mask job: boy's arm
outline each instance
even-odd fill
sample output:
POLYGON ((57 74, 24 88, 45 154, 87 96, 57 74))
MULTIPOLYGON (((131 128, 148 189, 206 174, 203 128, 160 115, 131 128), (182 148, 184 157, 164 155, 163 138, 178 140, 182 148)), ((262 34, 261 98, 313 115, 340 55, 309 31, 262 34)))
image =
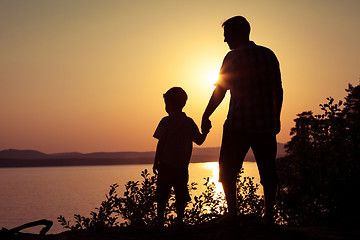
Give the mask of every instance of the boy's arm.
POLYGON ((161 156, 163 152, 164 146, 164 142, 163 140, 159 140, 157 144, 157 146, 155 156, 153 168, 153 172, 154 174, 158 174, 159 165, 161 161, 161 156))

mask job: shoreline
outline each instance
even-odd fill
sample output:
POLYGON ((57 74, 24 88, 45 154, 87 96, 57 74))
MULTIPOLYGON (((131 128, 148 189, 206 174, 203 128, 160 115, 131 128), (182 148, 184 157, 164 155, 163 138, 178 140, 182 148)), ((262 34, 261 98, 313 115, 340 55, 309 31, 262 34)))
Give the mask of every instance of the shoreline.
MULTIPOLYGON (((73 159, 0 159, 0 168, 16 168, 39 167, 55 167, 78 166, 100 166, 123 165, 132 165, 149 164, 153 164, 153 158, 123 158, 115 159, 111 158, 105 159, 100 159, 77 158, 73 159)), ((217 162, 219 158, 212 156, 193 156, 190 162, 191 163, 217 162)))

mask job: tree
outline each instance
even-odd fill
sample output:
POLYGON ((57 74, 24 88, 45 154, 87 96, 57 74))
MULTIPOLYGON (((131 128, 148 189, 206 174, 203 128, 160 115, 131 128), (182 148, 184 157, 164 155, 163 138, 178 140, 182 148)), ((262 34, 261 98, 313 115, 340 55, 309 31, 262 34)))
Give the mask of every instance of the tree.
POLYGON ((325 104, 320 104, 323 114, 315 115, 310 111, 299 114, 295 120, 295 126, 291 131, 292 139, 286 144, 287 152, 291 154, 285 158, 278 160, 278 164, 281 182, 278 208, 283 221, 292 224, 346 224, 359 222, 360 211, 356 199, 354 187, 359 185, 360 156, 359 152, 360 146, 360 86, 349 85, 348 92, 345 102, 341 101, 337 103, 330 97, 325 104))

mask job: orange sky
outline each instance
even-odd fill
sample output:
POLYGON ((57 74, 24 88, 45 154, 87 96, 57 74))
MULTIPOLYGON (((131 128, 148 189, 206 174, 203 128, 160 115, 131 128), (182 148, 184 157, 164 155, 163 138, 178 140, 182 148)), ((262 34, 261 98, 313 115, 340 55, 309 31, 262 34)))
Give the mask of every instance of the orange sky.
MULTIPOLYGON (((0 149, 34 149, 48 153, 77 151, 82 152, 107 151, 150 151, 155 149, 156 141, 152 135, 160 119, 166 115, 162 95, 171 86, 181 86, 188 92, 189 99, 184 111, 200 125, 201 117, 213 89, 213 76, 219 69, 228 49, 223 40, 221 23, 229 17, 241 14, 248 19, 252 27, 251 38, 255 43, 269 47, 276 53, 281 65, 284 93, 284 105, 282 115, 282 132, 277 136, 280 143, 290 140, 289 132, 297 113, 307 110, 319 111, 318 105, 330 96, 338 100, 343 98, 348 83, 358 84, 360 75, 360 33, 358 25, 360 21, 360 1, 311 0, 297 1, 210 1, 183 0, 179 1, 129 1, 55 0, 9 1, 0 1, 0 109, 1 113, 0 128, 0 149)), ((212 117, 213 128, 203 147, 220 146, 223 123, 226 117, 230 93, 212 117)))

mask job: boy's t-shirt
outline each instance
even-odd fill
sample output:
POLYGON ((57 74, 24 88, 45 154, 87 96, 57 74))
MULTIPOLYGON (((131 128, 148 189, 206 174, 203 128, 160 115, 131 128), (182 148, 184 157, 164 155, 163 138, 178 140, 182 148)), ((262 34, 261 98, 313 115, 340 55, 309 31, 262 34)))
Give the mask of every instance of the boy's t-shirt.
POLYGON ((166 165, 178 168, 187 168, 191 157, 192 149, 192 142, 202 137, 197 126, 194 121, 183 112, 179 113, 172 114, 163 118, 160 122, 154 133, 153 137, 159 140, 164 141, 164 147, 163 151, 160 156, 160 163, 166 164, 166 165))

